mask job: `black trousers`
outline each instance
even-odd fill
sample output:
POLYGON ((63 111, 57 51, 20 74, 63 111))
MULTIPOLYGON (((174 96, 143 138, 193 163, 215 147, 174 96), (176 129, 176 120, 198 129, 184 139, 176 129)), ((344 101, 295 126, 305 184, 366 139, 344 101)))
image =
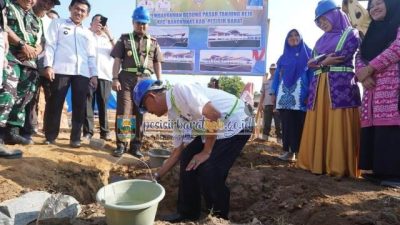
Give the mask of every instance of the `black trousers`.
POLYGON ((282 136, 283 150, 285 151, 289 151, 294 153, 298 153, 299 149, 305 118, 306 112, 299 110, 294 110, 280 109, 279 111, 282 123, 282 136))
POLYGON ((264 108, 264 118, 263 116, 264 123, 263 134, 266 135, 270 135, 271 125, 272 119, 274 119, 275 131, 277 138, 282 138, 281 127, 281 120, 278 112, 274 112, 274 106, 272 105, 265 105, 264 108))
POLYGON ((211 211, 219 217, 227 219, 229 214, 230 194, 229 188, 226 186, 225 182, 231 167, 250 137, 251 132, 244 133, 242 132, 232 137, 216 141, 210 156, 208 160, 201 164, 196 170, 186 171, 186 168, 195 154, 200 153, 203 149, 204 145, 200 136, 195 138, 183 151, 180 160, 180 174, 178 200, 177 209, 180 214, 195 219, 199 218, 201 211, 201 197, 203 194, 207 209, 211 211))
POLYGON ((38 128, 38 106, 40 94, 40 87, 42 87, 44 92, 45 100, 46 104, 48 101, 51 93, 50 86, 51 82, 46 78, 42 76, 39 76, 38 83, 38 87, 36 92, 34 96, 30 102, 29 102, 25 108, 26 115, 25 116, 25 123, 22 132, 21 131, 22 134, 31 135, 35 132, 33 131, 38 128))
POLYGON ((56 139, 59 133, 61 116, 62 111, 66 95, 69 87, 71 86, 72 108, 72 127, 70 137, 71 141, 80 141, 82 126, 85 118, 86 104, 86 100, 85 96, 87 95, 89 87, 89 78, 83 76, 77 75, 68 75, 56 74, 54 79, 50 87, 51 91, 51 95, 47 103, 45 108, 44 123, 44 128, 46 139, 51 141, 56 139))
POLYGON ((105 136, 109 133, 109 129, 107 111, 107 105, 108 101, 111 91, 112 82, 107 80, 98 79, 98 85, 96 91, 89 90, 87 97, 86 110, 86 115, 85 120, 83 126, 83 134, 89 134, 93 136, 94 132, 94 113, 95 103, 97 103, 98 112, 99 116, 100 128, 100 135, 105 136))

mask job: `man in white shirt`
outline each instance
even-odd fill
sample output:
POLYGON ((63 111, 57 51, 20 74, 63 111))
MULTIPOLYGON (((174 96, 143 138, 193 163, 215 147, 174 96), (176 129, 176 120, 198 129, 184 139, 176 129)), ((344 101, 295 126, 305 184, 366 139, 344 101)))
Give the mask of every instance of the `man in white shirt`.
POLYGON ((46 41, 44 64, 45 69, 44 76, 51 81, 51 95, 45 109, 44 124, 44 128, 46 140, 45 144, 54 144, 59 132, 61 115, 66 94, 71 85, 72 99, 72 127, 70 137, 70 146, 74 148, 80 147, 80 142, 82 126, 85 118, 86 104, 86 96, 89 88, 97 88, 97 77, 96 54, 92 32, 82 25, 83 20, 88 16, 91 8, 90 3, 86 0, 72 0, 69 6, 70 18, 53 20, 48 30, 48 38, 46 41))
POLYGON ((107 25, 103 26, 101 23, 101 18, 105 18, 101 15, 97 13, 92 19, 90 30, 92 31, 96 47, 96 60, 98 75, 98 84, 97 89, 93 90, 94 89, 89 90, 86 106, 86 118, 83 127, 83 136, 89 140, 94 134, 94 110, 95 102, 97 102, 97 107, 99 116, 100 128, 100 138, 109 141, 111 140, 108 123, 107 108, 108 99, 111 92, 112 82, 112 70, 114 59, 110 55, 111 51, 114 46, 114 40, 108 29, 107 25))
POLYGON ((199 84, 176 84, 168 91, 155 80, 146 79, 138 82, 134 90, 134 101, 142 112, 147 111, 160 117, 168 113, 169 122, 173 124, 174 149, 170 157, 154 176, 158 179, 168 172, 180 159, 180 180, 178 196, 177 214, 169 215, 164 220, 174 223, 186 220, 196 220, 200 217, 201 205, 201 194, 205 199, 207 208, 216 216, 228 219, 230 194, 225 182, 230 169, 252 133, 252 119, 245 111, 245 103, 235 96, 220 90, 203 87, 199 84), (182 138, 190 134, 195 138, 185 147, 182 138))

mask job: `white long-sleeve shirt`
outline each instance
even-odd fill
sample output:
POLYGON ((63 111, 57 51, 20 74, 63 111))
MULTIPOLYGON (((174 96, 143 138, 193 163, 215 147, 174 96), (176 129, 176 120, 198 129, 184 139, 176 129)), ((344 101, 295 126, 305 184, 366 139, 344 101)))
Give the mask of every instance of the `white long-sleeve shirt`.
POLYGON ((229 138, 239 133, 243 129, 245 128, 247 116, 244 109, 245 105, 243 101, 237 99, 237 97, 221 90, 208 88, 204 87, 199 84, 179 84, 179 83, 174 86, 172 90, 167 91, 166 95, 166 99, 168 110, 168 119, 174 122, 173 139, 174 147, 178 147, 183 142, 186 135, 197 136, 196 131, 187 125, 190 124, 195 128, 204 129, 205 127, 204 121, 205 119, 202 113, 204 107, 209 101, 221 114, 220 121, 223 123, 219 130, 216 134, 218 139, 222 139, 229 138), (172 94, 175 101, 175 107, 171 100, 171 96, 172 94), (232 114, 227 119, 223 118, 230 113, 232 114), (177 107, 181 111, 179 115, 177 111, 177 107))
POLYGON ((87 77, 97 76, 96 58, 96 52, 92 32, 81 25, 77 25, 70 19, 54 19, 49 26, 47 33, 47 38, 45 47, 44 66, 48 66, 53 68, 56 74, 71 75, 79 75, 87 77))
POLYGON ((112 69, 114 61, 114 58, 110 56, 111 51, 113 47, 111 42, 109 38, 104 33, 100 35, 98 35, 92 32, 93 37, 95 41, 96 49, 96 61, 98 74, 97 74, 99 79, 101 79, 105 80, 112 81, 112 69))

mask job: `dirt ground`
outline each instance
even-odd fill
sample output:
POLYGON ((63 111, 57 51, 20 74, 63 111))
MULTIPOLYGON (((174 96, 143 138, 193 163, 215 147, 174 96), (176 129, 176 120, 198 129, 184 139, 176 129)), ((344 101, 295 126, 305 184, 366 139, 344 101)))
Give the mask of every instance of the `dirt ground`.
MULTIPOLYGON (((248 143, 232 169, 227 182, 231 191, 231 208, 230 221, 226 221, 207 215, 198 222, 186 223, 193 225, 235 224, 298 225, 302 224, 317 225, 325 224, 330 225, 379 225, 400 224, 400 191, 374 185, 363 180, 347 179, 339 179, 323 175, 314 175, 308 172, 295 168, 295 165, 278 160, 276 156, 280 154, 281 147, 272 142, 260 142, 254 141, 248 143)), ((131 155, 126 155, 116 164, 117 159, 109 155, 115 144, 109 141, 103 149, 92 149, 87 143, 78 149, 69 149, 69 134, 66 130, 61 133, 56 145, 45 145, 37 144, 29 146, 12 146, 20 148, 24 151, 24 158, 15 160, 0 159, 0 202, 19 196, 24 193, 35 190, 41 190, 53 193, 59 192, 73 196, 83 205, 83 211, 75 222, 76 225, 106 225, 103 207, 95 203, 95 195, 98 189, 109 182, 123 179, 142 178, 146 177, 146 170, 143 164, 136 161, 131 155)), ((159 203, 158 217, 175 211, 177 196, 178 172, 177 167, 159 182, 166 188, 166 197, 159 203)), ((159 147, 169 148, 172 142, 155 136, 145 136, 144 151, 159 147)), ((42 143, 45 138, 39 136, 34 138, 35 143, 42 143)), ((157 220, 155 225, 164 225, 168 223, 157 220)))

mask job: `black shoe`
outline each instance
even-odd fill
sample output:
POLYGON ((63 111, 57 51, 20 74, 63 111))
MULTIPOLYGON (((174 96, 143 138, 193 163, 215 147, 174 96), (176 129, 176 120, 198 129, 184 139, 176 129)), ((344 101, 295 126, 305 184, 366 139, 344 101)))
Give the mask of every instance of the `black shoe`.
POLYGON ((138 158, 142 158, 144 156, 142 152, 140 151, 141 143, 131 143, 130 146, 129 153, 134 156, 138 158))
POLYGON ((46 140, 42 143, 45 145, 49 145, 54 144, 57 142, 54 140, 46 140))
POLYGON ((383 180, 381 176, 374 174, 365 173, 361 175, 361 177, 370 182, 375 184, 380 185, 382 180, 383 180))
POLYGON ((198 220, 198 218, 185 216, 178 213, 174 213, 174 214, 167 215, 161 218, 161 220, 172 223, 178 223, 186 221, 193 221, 198 220))
POLYGON ((400 190, 400 178, 390 178, 386 179, 382 180, 382 181, 380 185, 389 187, 394 188, 396 188, 400 190))
POLYGON ((27 145, 31 144, 30 140, 27 139, 17 134, 8 134, 10 135, 6 135, 6 139, 3 141, 7 144, 11 144, 12 145, 16 144, 27 145))
POLYGON ((81 142, 79 141, 70 141, 70 147, 73 148, 80 148, 81 146, 81 142))
POLYGON ((92 138, 92 135, 89 133, 85 134, 84 133, 83 138, 89 140, 92 138))
POLYGON ((29 144, 34 144, 34 142, 31 135, 26 134, 21 136, 23 137, 29 141, 29 144))
POLYGON ((12 150, 7 150, 4 146, 0 145, 0 158, 10 159, 14 159, 21 158, 23 154, 23 152, 22 151, 18 149, 12 150))
POLYGON ((100 139, 102 139, 106 141, 111 141, 112 139, 110 134, 108 133, 104 135, 100 135, 100 139))
POLYGON ((139 150, 130 150, 129 153, 135 157, 140 158, 142 158, 144 156, 142 152, 139 150))
POLYGON ((115 157, 121 157, 125 152, 125 147, 122 145, 118 145, 116 149, 113 151, 112 155, 115 157))

